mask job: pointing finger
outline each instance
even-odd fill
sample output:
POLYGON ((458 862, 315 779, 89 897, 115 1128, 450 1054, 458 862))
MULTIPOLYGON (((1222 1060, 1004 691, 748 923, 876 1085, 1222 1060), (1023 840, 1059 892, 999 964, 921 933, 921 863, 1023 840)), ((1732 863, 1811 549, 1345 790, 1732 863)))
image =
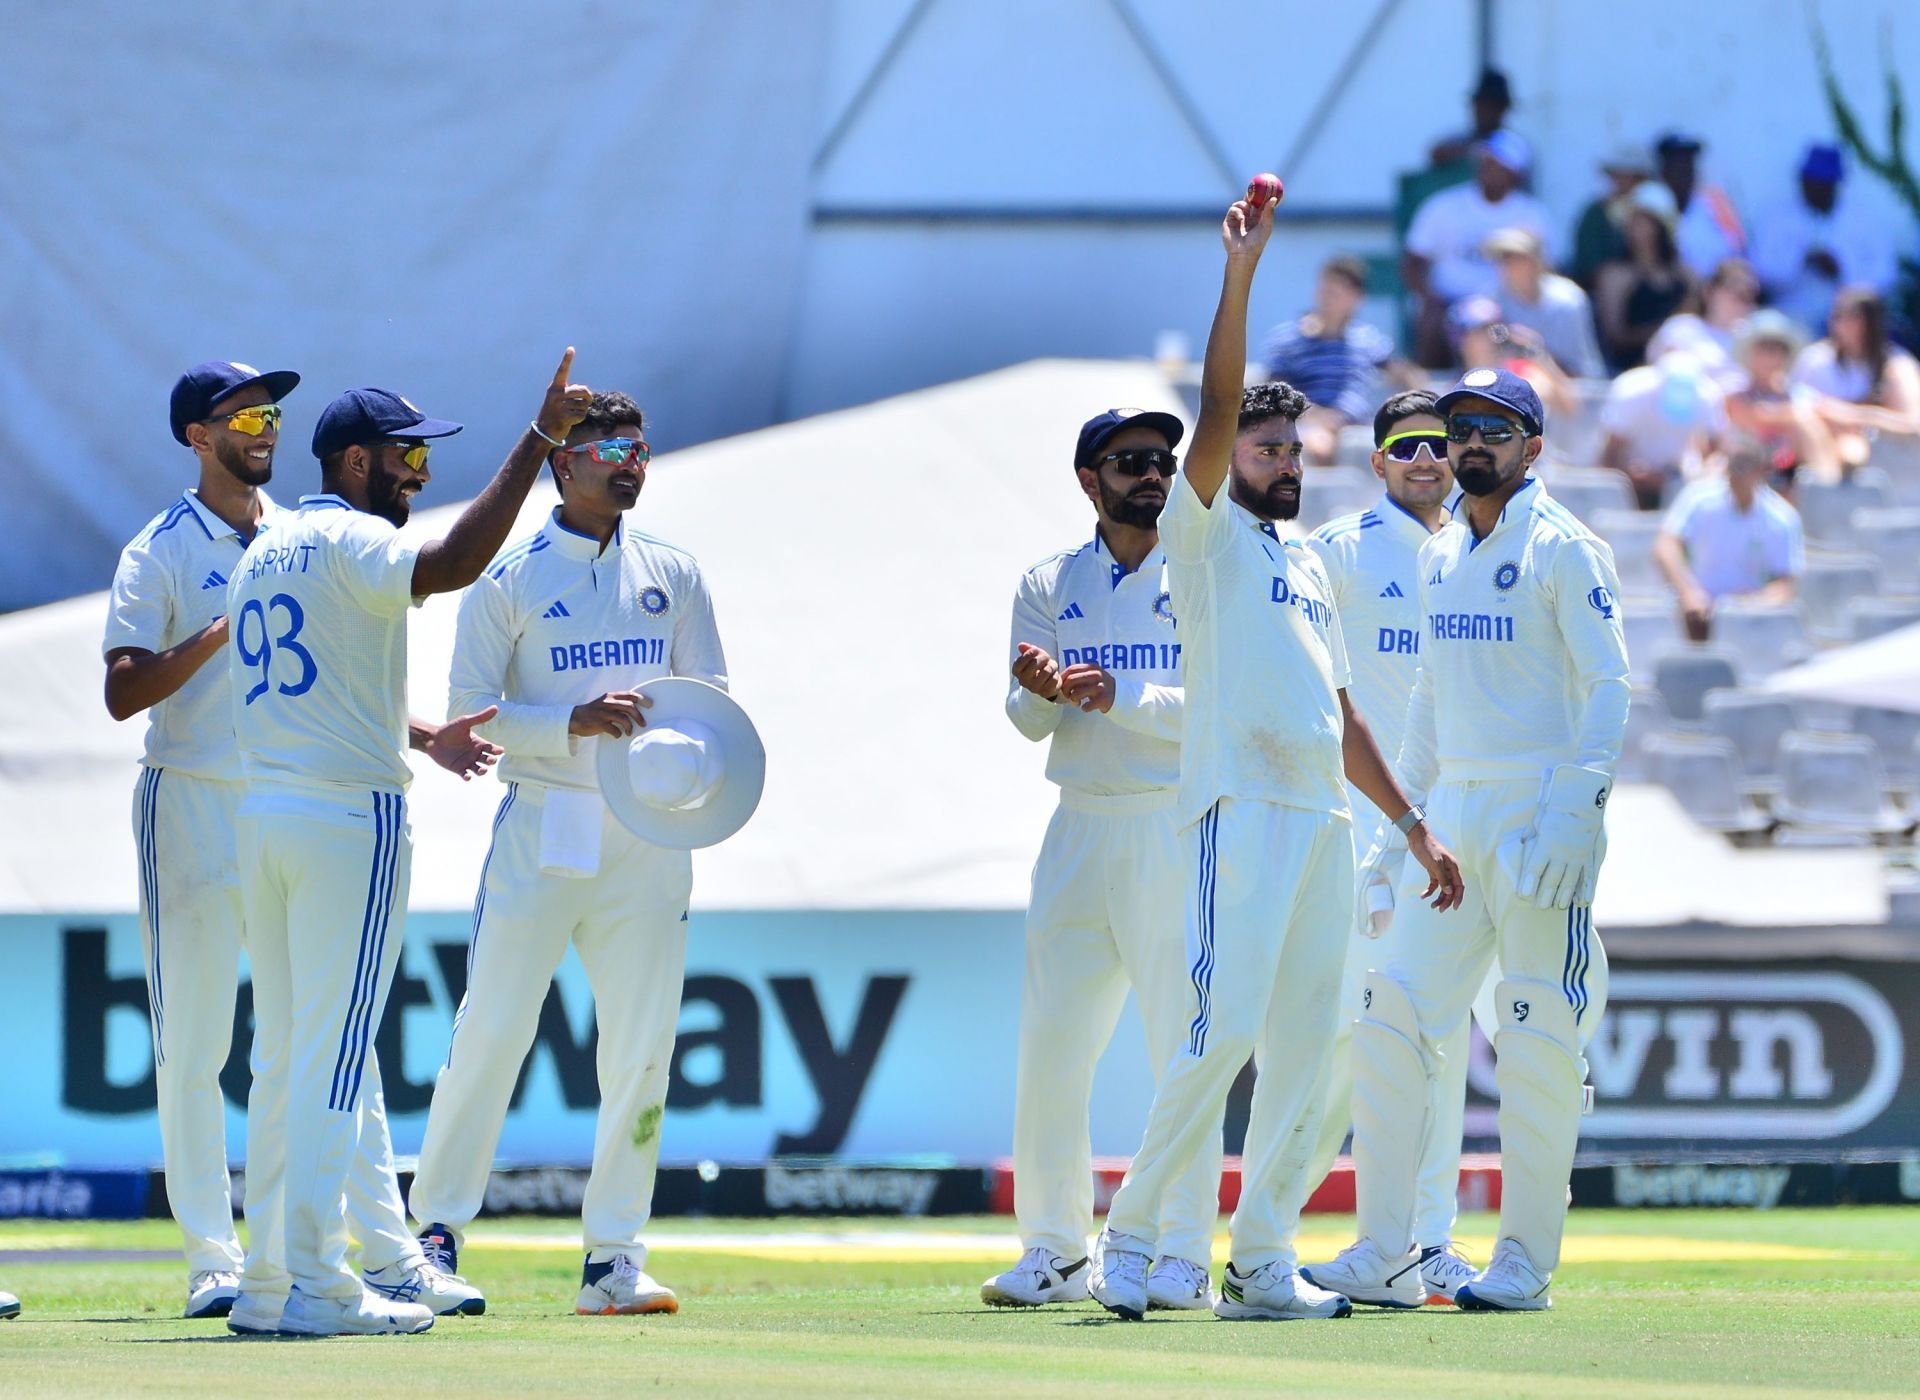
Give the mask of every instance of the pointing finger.
POLYGON ((568 385, 571 368, 575 354, 575 348, 568 345, 563 356, 552 382, 554 388, 563 389, 568 385))

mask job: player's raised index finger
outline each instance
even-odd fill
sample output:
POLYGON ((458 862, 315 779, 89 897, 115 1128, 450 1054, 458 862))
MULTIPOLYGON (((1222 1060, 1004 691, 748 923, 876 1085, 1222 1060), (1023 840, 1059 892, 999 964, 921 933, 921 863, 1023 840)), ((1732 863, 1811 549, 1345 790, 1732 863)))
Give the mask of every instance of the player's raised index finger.
POLYGON ((570 373, 575 354, 575 348, 569 345, 565 351, 552 382, 555 388, 565 388, 569 381, 570 373))

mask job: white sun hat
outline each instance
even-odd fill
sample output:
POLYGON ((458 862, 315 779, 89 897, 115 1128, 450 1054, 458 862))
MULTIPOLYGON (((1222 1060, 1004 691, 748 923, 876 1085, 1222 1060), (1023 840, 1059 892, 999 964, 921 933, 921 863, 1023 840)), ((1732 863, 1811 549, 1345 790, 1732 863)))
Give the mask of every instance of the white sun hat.
POLYGON ((602 795, 617 819, 634 834, 653 845, 673 849, 695 849, 717 844, 737 832, 754 813, 765 783, 765 749, 751 720, 733 697, 714 685, 685 676, 652 680, 636 689, 653 703, 643 711, 645 724, 628 738, 603 737, 597 740, 596 766, 602 795))

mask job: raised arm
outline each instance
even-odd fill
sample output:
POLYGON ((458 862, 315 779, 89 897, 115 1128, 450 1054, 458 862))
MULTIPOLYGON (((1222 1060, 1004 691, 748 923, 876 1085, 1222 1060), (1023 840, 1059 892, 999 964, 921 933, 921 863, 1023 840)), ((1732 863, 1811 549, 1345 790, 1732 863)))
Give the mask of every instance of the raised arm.
POLYGON ((1227 256, 1221 294, 1212 325, 1203 362, 1199 417, 1183 467, 1189 486, 1208 508, 1227 477, 1245 384, 1248 301, 1254 273, 1272 231, 1275 202, 1253 209, 1244 199, 1231 205, 1221 228, 1227 256))
POLYGON ((568 382, 575 349, 569 345, 545 394, 540 410, 489 484, 458 518, 445 537, 422 546, 417 556, 412 579, 414 596, 456 591, 472 583, 499 552, 551 447, 563 441, 570 430, 582 420, 591 402, 591 389, 568 382))

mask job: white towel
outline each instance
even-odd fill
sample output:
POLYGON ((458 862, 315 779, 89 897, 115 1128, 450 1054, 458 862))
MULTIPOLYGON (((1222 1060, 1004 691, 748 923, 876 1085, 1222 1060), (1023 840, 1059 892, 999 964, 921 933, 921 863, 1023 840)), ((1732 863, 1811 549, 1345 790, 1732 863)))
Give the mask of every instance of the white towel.
POLYGON ((541 874, 570 878, 591 878, 599 870, 605 803, 598 793, 552 788, 546 792, 542 817, 539 861, 541 874))

